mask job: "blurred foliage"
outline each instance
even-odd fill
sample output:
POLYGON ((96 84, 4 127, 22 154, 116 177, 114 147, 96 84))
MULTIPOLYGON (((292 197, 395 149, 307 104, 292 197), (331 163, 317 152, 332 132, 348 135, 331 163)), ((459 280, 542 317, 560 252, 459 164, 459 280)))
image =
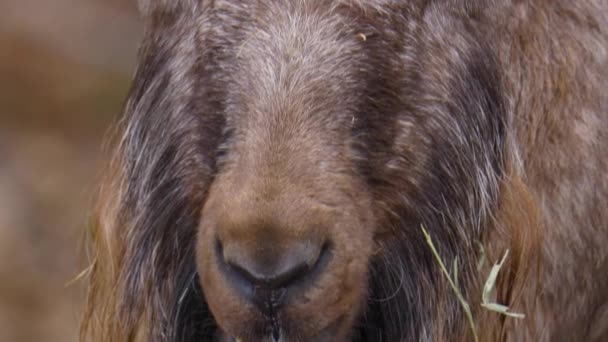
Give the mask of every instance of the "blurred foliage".
POLYGON ((34 42, 15 36, 0 36, 0 49, 4 52, 0 57, 0 73, 8 82, 0 82, 0 101, 3 109, 0 113, 0 120, 5 128, 10 127, 25 130, 60 131, 73 137, 83 134, 99 134, 99 127, 105 127, 110 119, 117 113, 128 89, 129 76, 110 70, 100 70, 68 60, 38 45, 34 42))
POLYGON ((33 0, 1 0, 0 5, 0 341, 59 341, 76 341, 84 291, 83 284, 65 285, 86 266, 86 259, 78 245, 85 231, 99 175, 106 158, 101 151, 103 137, 120 113, 129 85, 141 29, 134 2, 115 0, 59 0, 44 2, 33 0))

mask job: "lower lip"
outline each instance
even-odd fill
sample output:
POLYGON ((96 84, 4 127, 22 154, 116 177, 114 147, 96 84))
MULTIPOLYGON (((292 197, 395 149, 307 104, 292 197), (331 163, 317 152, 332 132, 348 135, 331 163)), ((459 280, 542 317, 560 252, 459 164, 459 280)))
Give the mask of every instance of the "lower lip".
MULTIPOLYGON (((337 337, 336 334, 342 324, 345 317, 343 315, 333 323, 328 326, 319 332, 312 340, 320 342, 335 342, 337 337)), ((222 332, 219 332, 216 338, 215 342, 244 342, 237 338, 228 335, 222 332)), ((281 333, 279 340, 275 340, 272 336, 268 336, 261 340, 261 342, 290 342, 289 338, 282 334, 281 333)))

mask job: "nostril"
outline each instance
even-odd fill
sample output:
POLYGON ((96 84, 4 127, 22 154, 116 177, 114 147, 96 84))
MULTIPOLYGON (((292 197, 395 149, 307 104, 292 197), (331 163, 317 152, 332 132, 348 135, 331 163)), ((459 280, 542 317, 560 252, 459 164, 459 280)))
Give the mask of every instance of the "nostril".
POLYGON ((230 241, 224 242, 217 240, 215 244, 216 254, 221 270, 225 275, 230 284, 249 300, 258 306, 268 305, 269 298, 274 303, 281 302, 285 297, 301 290, 311 284, 322 271, 329 258, 330 252, 329 244, 318 245, 307 242, 284 244, 245 243, 230 241))
POLYGON ((245 263, 242 265, 228 261, 228 265, 245 278, 252 284, 257 287, 261 287, 271 289, 276 289, 289 286, 289 284, 295 282, 306 274, 310 270, 311 266, 304 261, 299 261, 295 260, 274 270, 269 270, 268 267, 256 267, 255 263, 245 263))

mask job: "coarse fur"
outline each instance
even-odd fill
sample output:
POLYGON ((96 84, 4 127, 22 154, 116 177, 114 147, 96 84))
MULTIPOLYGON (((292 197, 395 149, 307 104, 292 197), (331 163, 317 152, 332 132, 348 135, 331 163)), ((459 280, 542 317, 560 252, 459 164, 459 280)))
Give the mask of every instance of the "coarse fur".
POLYGON ((608 99, 608 2, 601 0, 413 0, 333 1, 139 0, 146 32, 125 114, 117 129, 115 154, 101 189, 97 219, 91 234, 93 250, 87 310, 82 325, 82 340, 180 342, 240 339, 245 342, 267 339, 266 321, 226 285, 215 264, 213 244, 217 236, 239 238, 252 245, 264 238, 285 243, 295 235, 331 241, 331 260, 305 299, 298 298, 278 316, 282 341, 470 341, 472 337, 462 309, 424 239, 421 226, 429 232, 445 263, 458 259, 458 284, 470 305, 480 341, 608 341, 608 99), (490 261, 497 261, 507 249, 511 252, 498 277, 496 301, 527 315, 519 321, 481 308, 481 289, 491 266, 477 270, 480 243, 490 261), (271 217, 277 228, 257 229, 254 223, 271 217))

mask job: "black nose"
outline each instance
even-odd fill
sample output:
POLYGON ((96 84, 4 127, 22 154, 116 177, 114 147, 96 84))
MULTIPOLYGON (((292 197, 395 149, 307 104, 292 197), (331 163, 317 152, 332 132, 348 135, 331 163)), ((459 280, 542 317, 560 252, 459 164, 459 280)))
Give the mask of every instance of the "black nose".
POLYGON ((262 287, 270 289, 276 289, 289 286, 289 284, 296 281, 307 273, 312 266, 308 263, 305 255, 292 255, 284 262, 271 262, 270 264, 251 262, 244 262, 243 264, 227 262, 232 267, 253 285, 257 287, 262 287))
POLYGON ((242 243, 228 242, 224 244, 218 242, 218 257, 221 263, 225 264, 224 270, 229 280, 248 300, 252 302, 261 310, 266 313, 279 307, 285 300, 286 295, 299 289, 303 289, 310 283, 314 281, 314 277, 321 267, 320 262, 328 252, 326 246, 305 242, 291 243, 287 244, 258 242, 252 245, 242 243))

